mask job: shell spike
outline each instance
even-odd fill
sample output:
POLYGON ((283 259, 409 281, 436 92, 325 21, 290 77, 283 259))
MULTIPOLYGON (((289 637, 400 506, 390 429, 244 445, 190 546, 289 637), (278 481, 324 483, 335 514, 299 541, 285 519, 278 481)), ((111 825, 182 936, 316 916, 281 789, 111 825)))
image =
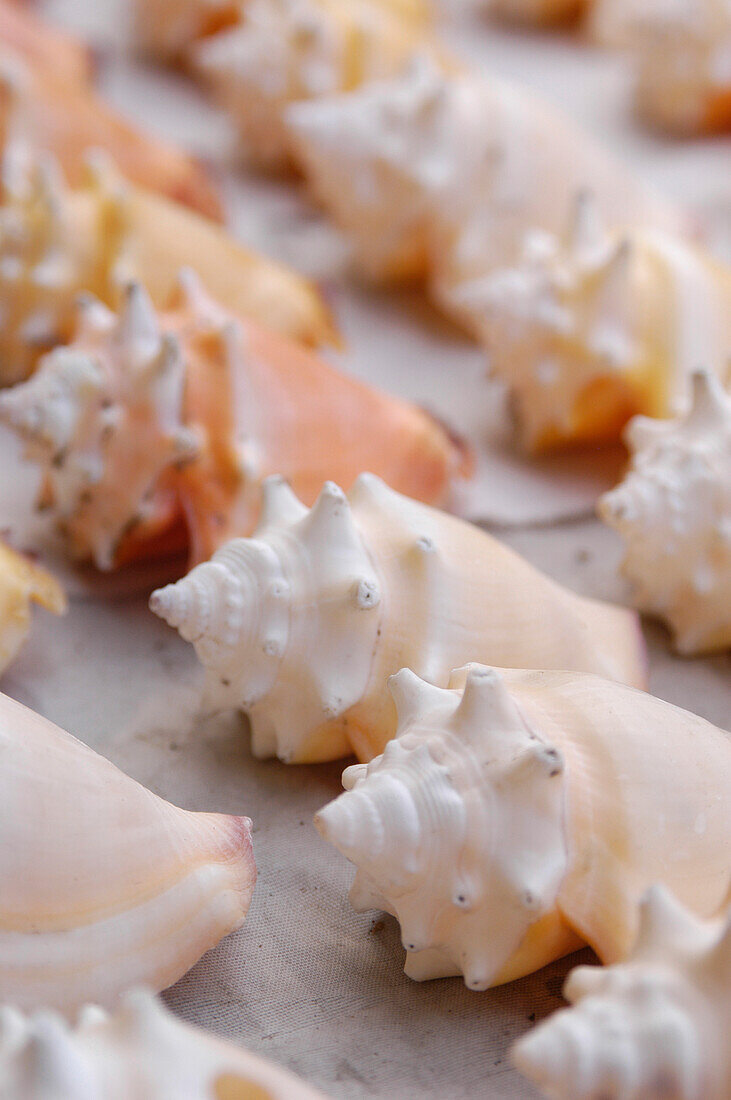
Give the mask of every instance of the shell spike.
POLYGON ((383 836, 376 808, 355 792, 346 792, 324 807, 316 814, 314 820, 315 826, 324 840, 335 845, 346 855, 357 852, 376 854, 382 845, 383 836))
POLYGON ((149 601, 149 606, 153 613, 160 617, 172 627, 179 630, 183 636, 189 624, 194 617, 194 604, 193 595, 196 589, 191 585, 186 585, 187 577, 180 581, 169 584, 152 592, 149 601))
POLYGON ((91 293, 83 292, 76 297, 74 304, 74 324, 75 330, 74 337, 75 341, 83 340, 88 336, 99 334, 110 331, 114 327, 115 317, 112 311, 91 293))
POLYGON ((488 732, 497 736, 523 729, 523 724, 519 711, 499 673, 493 668, 476 664, 467 666, 464 690, 456 715, 456 722, 466 731, 482 740, 488 732))
POLYGON ((725 407, 730 403, 719 378, 713 373, 705 369, 699 369, 693 372, 691 380, 692 392, 690 411, 686 419, 686 425, 692 428, 696 427, 705 432, 708 426, 709 422, 723 424, 729 418, 725 407))
POLYGON ((303 521, 303 532, 312 539, 338 539, 344 534, 356 534, 355 526, 352 518, 350 505, 342 489, 333 482, 326 482, 308 515, 303 521))
POLYGON ((286 478, 280 475, 271 475, 264 480, 262 491, 262 508, 259 526, 259 530, 270 527, 289 526, 301 520, 309 514, 307 507, 297 497, 286 478))
POLYGON ((133 281, 125 288, 123 305, 120 311, 118 337, 121 344, 131 346, 134 353, 142 359, 158 353, 161 337, 158 320, 149 295, 140 282, 133 281))
POLYGON ((441 705, 444 697, 444 692, 421 678, 408 668, 403 668, 388 679, 388 686, 396 707, 399 725, 404 726, 425 709, 431 698, 435 704, 441 705))
POLYGON ((623 436, 625 442, 631 451, 637 451, 652 444, 665 433, 666 425, 664 421, 649 417, 641 416, 635 416, 627 425, 624 431, 623 436))
POLYGON ((581 189, 576 193, 571 210, 569 222, 569 248, 579 259, 592 259, 604 243, 604 236, 600 210, 596 195, 592 189, 581 189))

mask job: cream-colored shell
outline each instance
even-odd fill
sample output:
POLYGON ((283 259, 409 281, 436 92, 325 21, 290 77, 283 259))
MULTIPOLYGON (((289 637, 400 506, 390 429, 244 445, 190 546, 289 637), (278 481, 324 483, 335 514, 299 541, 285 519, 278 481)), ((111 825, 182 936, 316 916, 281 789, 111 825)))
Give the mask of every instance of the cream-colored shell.
POLYGON ((662 128, 681 133, 693 133, 705 130, 726 129, 731 125, 731 3, 727 0, 624 0, 617 11, 617 0, 599 0, 593 22, 599 35, 625 47, 632 56, 638 73, 636 94, 638 109, 645 118, 662 128))
POLYGON ((586 193, 577 196, 567 235, 561 238, 535 230, 524 237, 521 262, 463 286, 460 301, 473 319, 489 353, 491 370, 509 387, 521 442, 530 451, 566 444, 616 440, 631 415, 669 416, 689 399, 691 373, 702 363, 725 364, 731 345, 731 273, 696 247, 663 233, 637 229, 623 237, 604 232, 593 196, 586 193))
POLYGON ((728 1100, 731 1090, 731 918, 701 921, 661 887, 653 887, 641 904, 639 939, 628 961, 607 968, 581 967, 571 972, 563 994, 575 1007, 556 1013, 515 1045, 511 1054, 517 1068, 553 1100, 591 1100, 599 1096, 608 1100, 728 1100))
POLYGON ((109 1006, 128 987, 141 983, 161 991, 180 977, 210 948, 244 921, 256 876, 248 819, 186 812, 158 798, 70 735, 8 697, 0 695, 0 835, 0 1000, 30 1011, 47 1006, 70 1012, 91 1000, 109 1006))
POLYGON ((372 758, 396 732, 396 711, 385 689, 388 677, 404 665, 445 686, 452 668, 471 655, 513 666, 574 667, 637 684, 644 681, 642 643, 635 617, 626 611, 579 597, 556 584, 478 528, 395 493, 375 476, 363 474, 346 495, 332 483, 326 484, 312 510, 306 509, 280 479, 266 481, 263 518, 252 539, 234 539, 178 583, 152 593, 151 608, 192 642, 208 673, 208 696, 211 707, 241 706, 250 714, 254 752, 294 762, 335 759, 354 751, 363 761, 372 758))
POLYGON ((419 3, 395 3, 391 0, 348 0, 347 5, 329 0, 248 0, 240 24, 193 48, 193 62, 237 124, 248 159, 271 168, 281 168, 290 161, 291 145, 283 115, 292 102, 326 96, 399 71, 422 41, 425 19, 419 3))
POLYGON ((279 1067, 205 1031, 180 1021, 148 992, 138 989, 124 995, 112 1016, 96 1005, 85 1005, 74 1027, 53 1012, 43 1011, 26 1017, 10 1006, 0 1009, 0 1078, 3 1100, 324 1100, 324 1096, 279 1067))
POLYGON ((39 464, 43 474, 43 505, 51 510, 75 557, 91 557, 98 569, 112 568, 118 544, 134 523, 143 520, 162 471, 196 456, 196 435, 183 424, 185 365, 178 341, 161 331, 158 318, 142 286, 130 283, 118 316, 93 298, 82 299, 77 308, 77 330, 75 344, 49 352, 31 379, 0 394, 0 418, 26 441, 26 456, 39 464))
POLYGON ((66 598, 60 585, 50 574, 0 541, 0 674, 15 657, 26 639, 30 629, 32 604, 37 604, 56 614, 62 614, 66 609, 66 598))
POLYGON ((518 260, 523 235, 533 226, 557 233, 564 227, 568 199, 577 188, 594 188, 602 214, 613 226, 627 219, 674 230, 680 227, 679 215, 537 97, 492 75, 488 80, 472 72, 446 71, 429 55, 417 58, 402 74, 340 95, 297 104, 286 113, 298 159, 315 194, 352 241, 357 261, 370 276, 431 275, 432 293, 445 309, 469 325, 471 314, 462 308, 459 291, 464 282, 518 260))
POLYGON ((630 469, 621 485, 600 499, 599 515, 622 535, 627 545, 622 571, 632 584, 634 600, 637 607, 670 623, 678 650, 686 655, 721 650, 731 647, 731 399, 716 378, 703 371, 694 376, 691 409, 675 420, 661 421, 638 417, 629 424, 625 437, 632 454, 630 469))
POLYGON ((626 958, 637 938, 640 900, 649 885, 661 881, 702 917, 716 914, 728 891, 731 843, 731 736, 706 722, 640 691, 586 674, 503 670, 471 665, 454 673, 448 690, 430 685, 405 668, 390 681, 400 720, 396 737, 378 759, 347 769, 342 780, 348 791, 318 813, 316 827, 358 867, 350 899, 356 909, 382 908, 398 918, 407 953, 406 973, 419 980, 462 973, 469 988, 482 990, 530 972, 587 942, 606 963, 626 958))

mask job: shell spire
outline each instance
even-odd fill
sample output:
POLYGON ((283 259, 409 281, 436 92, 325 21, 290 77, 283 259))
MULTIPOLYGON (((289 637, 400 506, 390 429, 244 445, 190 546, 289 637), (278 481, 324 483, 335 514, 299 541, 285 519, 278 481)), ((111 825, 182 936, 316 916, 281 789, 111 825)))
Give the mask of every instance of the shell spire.
POLYGON ((511 1055, 518 1069, 549 1096, 563 1100, 586 1100, 600 1094, 614 1100, 631 1095, 656 1100, 671 1096, 678 1100, 725 1100, 731 1088, 731 1054, 727 1043, 731 1025, 731 922, 728 917, 702 922, 660 886, 651 888, 640 907, 640 931, 635 949, 626 961, 605 969, 583 966, 571 972, 563 993, 574 1007, 559 1012, 515 1044, 511 1055))
MULTIPOLYGON (((644 693, 585 674, 504 670, 471 666, 456 671, 447 689, 427 684, 405 669, 390 681, 399 709, 398 731, 381 756, 345 771, 345 792, 315 815, 317 830, 357 866, 350 900, 356 909, 380 908, 397 917, 407 952, 406 973, 419 980, 461 973, 475 991, 518 978, 588 942, 608 964, 643 951, 655 913, 640 904, 644 890, 657 881, 677 893, 698 918, 716 915, 727 896, 731 812, 724 796, 731 774, 731 742, 727 733, 644 693), (652 833, 652 823, 663 820, 663 834, 652 833), (652 783, 662 766, 663 784, 652 783)), ((682 951, 682 928, 675 940, 682 951)), ((665 920, 666 940, 673 928, 665 920)))
MULTIPOLYGON (((641 647, 634 619, 621 610, 582 600, 553 584, 480 530, 397 494, 373 475, 360 475, 347 496, 333 483, 326 484, 310 512, 302 507, 281 479, 266 483, 263 520, 251 539, 231 541, 176 585, 153 595, 151 606, 192 641, 208 673, 211 706, 242 706, 252 718, 255 751, 299 762, 337 758, 354 750, 365 761, 380 753, 396 729, 396 709, 384 692, 389 677, 404 667, 444 687, 453 668, 478 655, 505 664, 577 665, 635 683, 643 682, 641 647), (538 604, 547 610, 539 622, 533 611, 538 604)), ((401 672, 393 690, 400 712, 407 711, 414 684, 401 672)))
POLYGON ((600 500, 599 513, 606 522, 620 533, 627 544, 622 570, 633 586, 635 603, 643 610, 667 621, 672 628, 679 651, 688 654, 726 649, 731 643, 731 400, 715 376, 705 371, 695 373, 692 380, 692 404, 686 413, 671 421, 648 421, 641 417, 631 422, 625 435, 633 456, 626 480, 600 500))

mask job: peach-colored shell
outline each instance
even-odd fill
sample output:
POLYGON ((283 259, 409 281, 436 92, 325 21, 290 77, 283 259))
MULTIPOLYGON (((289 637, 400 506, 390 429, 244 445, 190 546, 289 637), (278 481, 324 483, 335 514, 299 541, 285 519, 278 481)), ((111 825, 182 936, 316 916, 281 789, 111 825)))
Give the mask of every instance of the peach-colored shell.
POLYGON ((85 50, 60 34, 56 62, 49 60, 56 34, 20 8, 10 5, 9 13, 0 8, 0 138, 5 145, 10 134, 57 157, 69 182, 74 186, 82 180, 84 156, 89 149, 104 149, 116 162, 127 177, 139 185, 160 193, 219 221, 223 216, 220 200, 204 169, 191 156, 160 138, 149 136, 119 115, 96 94, 89 79, 85 50))
POLYGON ((66 598, 58 582, 47 572, 0 541, 0 674, 14 658, 28 635, 31 618, 31 605, 35 603, 56 614, 62 614, 66 608, 66 598))
POLYGON ((179 297, 171 311, 157 315, 140 284, 132 284, 119 318, 91 299, 81 304, 75 342, 46 356, 33 378, 0 397, 1 416, 28 441, 28 454, 45 469, 45 505, 54 508, 75 556, 90 557, 102 568, 189 544, 193 562, 207 558, 224 539, 251 532, 259 514, 261 481, 274 472, 284 474, 307 501, 313 501, 324 478, 337 476, 350 483, 365 466, 372 465, 401 490, 431 502, 445 499, 452 476, 465 466, 465 455, 428 414, 337 372, 312 353, 220 307, 205 295, 191 272, 183 275, 179 297))

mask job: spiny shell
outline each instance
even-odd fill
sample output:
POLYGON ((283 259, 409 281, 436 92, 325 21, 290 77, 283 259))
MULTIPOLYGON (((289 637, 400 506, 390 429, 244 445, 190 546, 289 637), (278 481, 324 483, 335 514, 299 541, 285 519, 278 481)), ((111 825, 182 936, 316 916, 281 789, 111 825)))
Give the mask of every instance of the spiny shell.
POLYGON ((244 921, 256 876, 248 818, 184 812, 155 796, 70 735, 6 696, 0 696, 0 749, 3 761, 0 786, 0 1000, 27 1009, 51 1006, 67 1011, 90 1001, 111 1005, 122 991, 139 982, 161 990, 181 977, 205 952, 244 921))
POLYGON ((563 227, 568 197, 579 187, 595 187, 601 211, 611 224, 628 219, 678 229, 680 217, 564 119, 528 92, 492 76, 488 79, 441 64, 431 56, 423 56, 400 74, 344 94, 297 104, 286 113, 298 159, 317 197, 351 238, 360 263, 371 276, 413 276, 431 272, 433 293, 442 306, 468 324, 471 316, 460 306, 458 290, 465 281, 517 260, 523 236, 533 226, 558 233, 563 227))
POLYGON ((625 437, 632 453, 631 467, 623 483, 599 501, 600 516, 621 534, 628 544, 622 570, 632 583, 636 606, 669 622, 679 651, 688 655, 731 647, 731 400, 716 378, 703 371, 694 375, 691 410, 672 422, 638 417, 629 424, 625 437))
POLYGON ((263 516, 253 539, 231 541, 182 581, 153 593, 150 607, 191 641, 208 674, 209 700, 212 707, 241 706, 250 713, 254 752, 294 762, 334 759, 354 751, 364 761, 372 758, 396 732, 396 712, 385 690, 388 677, 405 665, 437 683, 447 684, 451 669, 470 654, 505 664, 581 668, 638 684, 644 680, 642 645, 635 618, 626 611, 581 598, 560 587, 480 529, 399 495, 371 474, 359 476, 347 497, 335 484, 327 483, 309 512, 280 478, 265 483, 263 516))
POLYGON ((204 168, 186 153, 156 136, 149 136, 119 115, 96 94, 89 73, 88 62, 75 76, 68 76, 67 65, 47 64, 44 50, 36 43, 53 32, 44 28, 39 36, 32 29, 6 39, 3 23, 3 40, 0 46, 0 146, 5 146, 9 131, 16 138, 57 158, 69 183, 75 187, 83 181, 85 157, 90 150, 103 150, 114 159, 125 176, 136 183, 191 207, 207 217, 222 220, 221 204, 204 168))
POLYGON ((575 1007, 557 1013, 516 1044, 511 1054, 517 1067, 553 1100, 591 1100, 599 1096, 611 1100, 727 1100, 731 1092, 731 917, 702 922, 661 887, 653 887, 640 905, 640 935, 629 960, 609 968, 581 967, 571 972, 563 994, 575 1007))
POLYGON ((42 504, 53 511, 76 557, 91 557, 99 568, 108 569, 128 559, 184 548, 187 535, 193 561, 207 558, 227 537, 252 531, 259 511, 261 480, 275 472, 283 472, 310 503, 327 476, 350 480, 370 464, 404 491, 431 501, 442 501, 466 457, 436 422, 419 410, 342 375, 306 350, 227 312, 206 296, 192 272, 183 272, 174 308, 158 316, 140 284, 130 284, 124 306, 118 317, 90 298, 79 305, 79 329, 74 343, 47 355, 30 381, 0 395, 0 417, 28 442, 27 456, 41 465, 44 473, 42 504))
POLYGON ((355 909, 383 908, 400 920, 409 976, 419 979, 462 973, 469 988, 482 990, 525 974, 588 942, 606 963, 626 958, 637 937, 640 899, 650 884, 662 881, 700 916, 716 914, 729 888, 731 737, 703 720, 639 691, 583 673, 498 670, 473 665, 454 673, 448 691, 425 682, 406 669, 390 680, 400 719, 396 738, 372 763, 347 769, 342 780, 348 791, 317 814, 316 827, 359 868, 350 897, 355 909))
POLYGON ((238 22, 247 0, 134 0, 134 36, 137 44, 144 52, 166 60, 184 60, 187 51, 192 44, 238 22))
POLYGON ((334 94, 399 70, 423 40, 427 18, 424 0, 411 0, 407 3, 390 0, 348 0, 347 5, 326 0, 248 0, 239 25, 199 45, 194 51, 194 63, 211 84, 215 94, 232 115, 240 131, 246 153, 255 162, 279 168, 290 160, 291 144, 282 116, 292 102, 334 94))
POLYGON ((0 541, 0 674, 15 657, 26 638, 30 629, 32 603, 36 603, 57 615, 66 611, 66 598, 58 582, 47 572, 0 541))
POLYGON ((203 1030, 178 1020, 151 994, 141 989, 125 994, 113 1016, 95 1005, 85 1005, 75 1026, 70 1026, 62 1017, 46 1010, 26 1017, 10 1006, 0 1010, 0 1073, 3 1100, 143 1100, 246 1100, 325 1100, 321 1094, 281 1068, 203 1030))
POLYGON ((522 444, 529 450, 617 439, 631 415, 669 416, 688 399, 691 373, 701 363, 725 363, 731 343, 731 273, 710 257, 676 237, 639 229, 624 237, 604 233, 592 195, 578 195, 568 233, 563 240, 537 231, 525 235, 521 262, 461 288, 461 301, 482 333, 494 372, 510 390, 522 444))
POLYGON ((619 41, 631 54, 637 69, 637 105, 644 118, 663 128, 682 134, 731 129, 731 71, 728 60, 731 49, 731 3, 727 0, 624 0, 616 12, 617 0, 606 0, 598 3, 594 21, 599 33, 619 41))

